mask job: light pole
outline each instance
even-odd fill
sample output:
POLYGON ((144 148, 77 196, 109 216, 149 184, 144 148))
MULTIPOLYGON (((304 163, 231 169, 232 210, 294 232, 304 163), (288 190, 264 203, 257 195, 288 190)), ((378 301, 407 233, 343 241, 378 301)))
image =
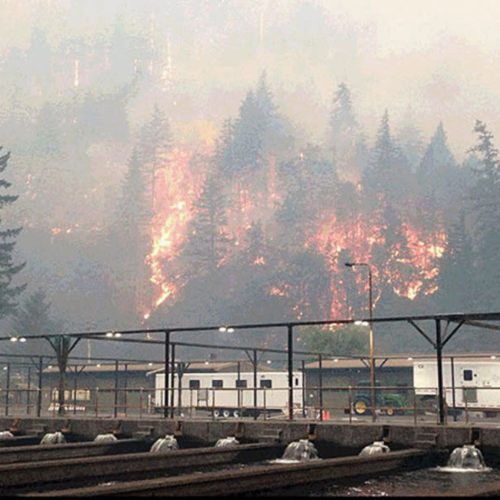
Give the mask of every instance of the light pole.
POLYGON ((372 324, 373 314, 373 290, 372 283, 373 285, 371 267, 368 263, 346 262, 345 267, 353 268, 356 266, 362 266, 366 267, 368 271, 369 285, 369 346, 370 366, 371 406, 372 420, 376 421, 375 408, 375 371, 374 348, 373 328, 372 324))

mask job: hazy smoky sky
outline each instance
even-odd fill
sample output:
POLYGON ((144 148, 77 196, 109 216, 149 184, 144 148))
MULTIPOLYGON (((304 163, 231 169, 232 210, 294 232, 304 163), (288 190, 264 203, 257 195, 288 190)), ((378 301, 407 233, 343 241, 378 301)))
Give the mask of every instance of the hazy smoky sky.
POLYGON ((212 121, 218 126, 227 113, 236 114, 238 105, 245 92, 256 80, 261 70, 265 69, 279 105, 312 140, 322 140, 326 125, 328 107, 336 84, 344 81, 350 86, 359 120, 371 138, 384 110, 388 107, 395 129, 411 118, 429 137, 439 121, 444 121, 452 148, 460 159, 473 141, 471 130, 476 118, 486 121, 495 134, 500 134, 500 31, 500 1, 494 0, 298 0, 1 0, 2 14, 0 34, 0 49, 3 53, 11 47, 27 47, 32 27, 40 27, 47 31, 51 45, 57 46, 64 37, 75 36, 88 40, 112 29, 118 18, 131 30, 144 33, 150 30, 156 43, 170 42, 174 76, 179 87, 196 96, 196 118, 212 121), (220 91, 227 93, 226 104, 216 109, 210 104, 212 92, 220 91))

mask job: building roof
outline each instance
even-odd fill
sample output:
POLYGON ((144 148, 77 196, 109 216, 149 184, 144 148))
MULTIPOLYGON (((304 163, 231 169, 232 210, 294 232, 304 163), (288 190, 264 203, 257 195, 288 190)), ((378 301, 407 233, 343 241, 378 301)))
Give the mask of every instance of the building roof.
MULTIPOLYGON (((376 355, 376 367, 399 368, 408 368, 413 367, 413 364, 418 361, 436 361, 436 356, 431 353, 415 353, 417 354, 387 355, 376 355)), ((466 362, 500 362, 500 354, 486 353, 474 353, 472 356, 471 353, 447 353, 443 358, 443 363, 449 363, 451 357, 457 361, 466 362)), ((322 369, 350 369, 355 368, 364 369, 369 369, 369 358, 365 356, 364 361, 360 359, 344 359, 338 358, 322 360, 322 369)), ((319 369, 319 361, 315 361, 305 365, 305 369, 319 369)))
MULTIPOLYGON (((107 364, 103 363, 99 364, 91 364, 85 365, 85 363, 74 365, 70 365, 65 373, 69 374, 74 373, 74 367, 76 366, 79 372, 84 365, 85 367, 82 373, 104 373, 115 372, 116 368, 115 364, 107 364)), ((161 365, 157 363, 143 363, 141 364, 137 363, 131 364, 127 363, 127 372, 147 372, 160 367, 161 365)), ((50 374, 55 373, 60 373, 57 364, 55 364, 43 369, 44 373, 50 374)), ((120 363, 119 368, 120 373, 125 373, 124 363, 120 363)))
MULTIPOLYGON (((198 372, 213 373, 233 373, 238 371, 238 361, 194 361, 192 362, 188 362, 189 364, 185 372, 188 373, 198 372)), ((253 364, 249 361, 240 361, 240 372, 253 372, 253 364)), ((257 372, 283 371, 272 368, 266 365, 257 365, 257 372)), ((164 372, 164 365, 155 370, 151 370, 147 375, 150 375, 164 372)))

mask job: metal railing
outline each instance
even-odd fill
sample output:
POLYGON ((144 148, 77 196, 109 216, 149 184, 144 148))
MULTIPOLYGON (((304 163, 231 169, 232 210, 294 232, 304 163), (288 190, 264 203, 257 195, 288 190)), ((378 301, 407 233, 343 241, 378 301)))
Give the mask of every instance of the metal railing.
MULTIPOLYGON (((77 390, 65 390, 65 415, 82 415, 98 417, 110 417, 159 418, 180 416, 191 418, 269 418, 289 419, 289 387, 263 388, 208 388, 204 389, 174 388, 165 389, 145 388, 81 388, 77 390)), ((375 413, 376 420, 396 419, 414 423, 439 423, 438 398, 438 388, 432 387, 376 386, 375 391, 375 406, 371 408, 370 386, 324 386, 293 388, 296 403, 292 411, 294 419, 321 421, 336 420, 352 423, 367 420, 375 413)), ((445 425, 457 421, 470 423, 500 418, 500 387, 482 386, 457 386, 443 388, 446 400, 445 425)), ((0 416, 59 416, 58 387, 51 387, 42 389, 0 389, 0 416)))

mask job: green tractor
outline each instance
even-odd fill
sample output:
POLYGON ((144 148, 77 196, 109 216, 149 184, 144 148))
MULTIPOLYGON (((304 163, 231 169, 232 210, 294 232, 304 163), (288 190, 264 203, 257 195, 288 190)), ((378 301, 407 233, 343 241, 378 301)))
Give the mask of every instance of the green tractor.
MULTIPOLYGON (((376 408, 380 408, 382 412, 388 416, 401 415, 405 413, 404 408, 408 407, 408 401, 406 393, 405 386, 402 386, 400 391, 396 389, 391 392, 384 390, 379 390, 376 388, 381 386, 377 382, 375 385, 375 394, 376 408)), ((354 396, 352 408, 356 415, 371 415, 371 399, 370 382, 363 381, 358 384, 357 390, 354 396)))

